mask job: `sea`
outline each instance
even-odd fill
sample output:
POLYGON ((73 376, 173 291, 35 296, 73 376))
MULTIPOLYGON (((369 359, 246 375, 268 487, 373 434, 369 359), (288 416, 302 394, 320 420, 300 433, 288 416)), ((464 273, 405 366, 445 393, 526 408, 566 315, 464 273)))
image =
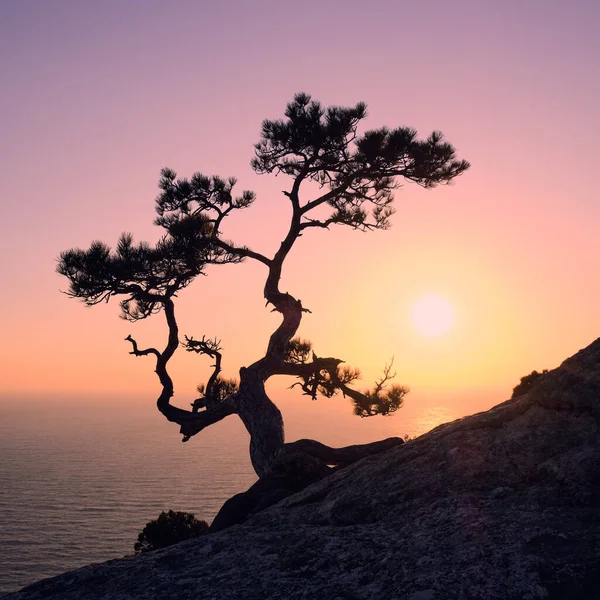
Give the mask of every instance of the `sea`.
MULTIPOLYGON (((238 418, 232 415, 183 444, 175 425, 166 421, 151 401, 112 398, 101 402, 84 399, 76 401, 47 398, 0 402, 0 595, 17 590, 38 580, 86 565, 133 554, 133 546, 139 533, 148 521, 157 518, 161 511, 170 509, 191 512, 198 518, 210 522, 226 499, 250 486, 256 479, 248 457, 249 436, 238 418)), ((336 446, 367 442, 392 436, 418 435, 441 423, 462 416, 456 406, 430 403, 424 406, 409 403, 392 417, 357 418, 353 415, 347 400, 335 398, 316 402, 291 400, 282 407, 288 441, 308 437, 336 446)))

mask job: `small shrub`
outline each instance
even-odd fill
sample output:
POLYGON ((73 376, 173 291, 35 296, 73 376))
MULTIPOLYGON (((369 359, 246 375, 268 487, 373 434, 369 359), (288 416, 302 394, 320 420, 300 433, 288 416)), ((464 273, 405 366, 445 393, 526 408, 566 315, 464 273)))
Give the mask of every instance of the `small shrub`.
POLYGON ((511 398, 515 398, 523 395, 529 392, 539 378, 548 373, 548 369, 544 369, 541 373, 535 370, 529 374, 521 378, 519 384, 513 388, 513 392, 511 398))
POLYGON ((172 545, 182 541, 197 537, 205 533, 208 529, 208 524, 203 520, 199 520, 191 513, 169 510, 168 513, 162 511, 158 518, 147 523, 143 530, 139 533, 138 540, 134 545, 134 549, 136 554, 142 553, 172 545))

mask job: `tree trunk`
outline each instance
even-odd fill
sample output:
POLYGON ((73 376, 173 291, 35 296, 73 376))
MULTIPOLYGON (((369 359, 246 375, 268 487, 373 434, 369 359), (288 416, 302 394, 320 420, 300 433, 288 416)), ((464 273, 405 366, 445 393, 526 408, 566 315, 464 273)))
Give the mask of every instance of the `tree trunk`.
POLYGON ((250 456, 253 467, 258 476, 262 477, 268 473, 277 459, 284 445, 284 432, 283 419, 281 413, 277 407, 267 396, 263 379, 258 369, 250 367, 240 369, 240 385, 238 409, 238 414, 250 435, 250 456))
POLYGON ((279 466, 283 469, 288 456, 293 454, 297 461, 303 454, 308 461, 318 461, 325 465, 343 467, 368 456, 379 453, 404 443, 403 438, 395 437, 370 443, 339 448, 333 448, 317 441, 305 439, 285 444, 283 418, 278 408, 267 396, 259 367, 241 368, 240 375, 241 379, 239 397, 236 411, 250 435, 250 456, 253 468, 260 478, 270 474, 276 464, 283 463, 279 466))

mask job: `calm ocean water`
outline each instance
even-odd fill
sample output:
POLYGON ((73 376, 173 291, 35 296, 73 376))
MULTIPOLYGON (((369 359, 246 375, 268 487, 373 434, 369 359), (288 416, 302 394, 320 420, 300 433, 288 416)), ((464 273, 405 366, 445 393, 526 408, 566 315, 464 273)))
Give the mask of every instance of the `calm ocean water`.
MULTIPOLYGON (((137 535, 146 523, 168 509, 188 511, 210 522, 225 500, 250 486, 256 479, 248 458, 248 436, 239 419, 231 417, 182 445, 176 426, 165 421, 151 403, 67 404, 48 400, 36 403, 0 403, 0 594, 16 590, 37 580, 91 563, 132 554, 137 535)), ((333 445, 361 443, 394 435, 417 434, 457 416, 449 409, 438 407, 400 412, 392 418, 359 419, 351 416, 349 407, 341 401, 315 408, 318 403, 292 403, 284 412, 287 440, 312 437, 333 445)))

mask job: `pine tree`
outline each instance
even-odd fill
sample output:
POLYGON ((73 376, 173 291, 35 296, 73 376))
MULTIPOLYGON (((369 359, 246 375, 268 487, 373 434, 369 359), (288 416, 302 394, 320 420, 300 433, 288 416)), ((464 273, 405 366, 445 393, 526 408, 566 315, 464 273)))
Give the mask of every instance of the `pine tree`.
POLYGON ((232 213, 249 209, 257 199, 252 191, 234 192, 236 180, 196 173, 189 178, 179 177, 171 168, 162 170, 156 202, 156 223, 165 233, 155 247, 145 243, 134 244, 131 234, 123 234, 114 251, 101 242, 94 242, 88 250, 72 249, 61 254, 57 271, 69 279, 69 295, 91 306, 118 296, 123 318, 134 321, 164 312, 169 332, 166 347, 161 351, 155 348, 140 349, 133 338, 128 337, 134 356, 154 355, 162 391, 157 401, 158 410, 170 421, 177 423, 185 441, 229 415, 238 414, 249 432, 251 461, 258 476, 266 475, 290 452, 303 453, 328 465, 342 465, 401 442, 398 438, 366 445, 337 449, 309 440, 285 444, 282 415, 265 391, 265 381, 277 374, 296 378, 298 387, 311 398, 341 393, 352 400, 357 416, 391 414, 401 407, 407 388, 389 384, 394 375, 390 364, 372 390, 359 392, 353 385, 359 375, 358 370, 343 366, 342 359, 317 356, 310 343, 295 336, 307 310, 297 298, 279 289, 283 265, 299 236, 338 224, 357 230, 388 229, 393 211, 394 193, 403 179, 427 188, 450 182, 469 168, 469 163, 455 158, 455 150, 438 131, 421 141, 415 130, 407 127, 373 129, 361 134, 357 130, 367 113, 363 102, 351 107, 324 107, 306 94, 298 94, 287 106, 284 119, 264 121, 251 166, 257 174, 284 174, 291 183, 283 195, 292 207, 289 226, 275 255, 267 256, 223 238, 221 224, 232 213), (282 316, 281 323, 271 335, 265 355, 240 370, 239 382, 220 378, 222 350, 218 339, 185 337, 181 344, 175 312, 176 293, 191 284, 210 265, 238 263, 244 260, 258 261, 268 269, 263 292, 268 305, 282 316), (166 367, 179 346, 215 360, 214 371, 189 411, 170 404, 174 386, 166 367), (311 197, 304 190, 311 181, 320 191, 311 197))

